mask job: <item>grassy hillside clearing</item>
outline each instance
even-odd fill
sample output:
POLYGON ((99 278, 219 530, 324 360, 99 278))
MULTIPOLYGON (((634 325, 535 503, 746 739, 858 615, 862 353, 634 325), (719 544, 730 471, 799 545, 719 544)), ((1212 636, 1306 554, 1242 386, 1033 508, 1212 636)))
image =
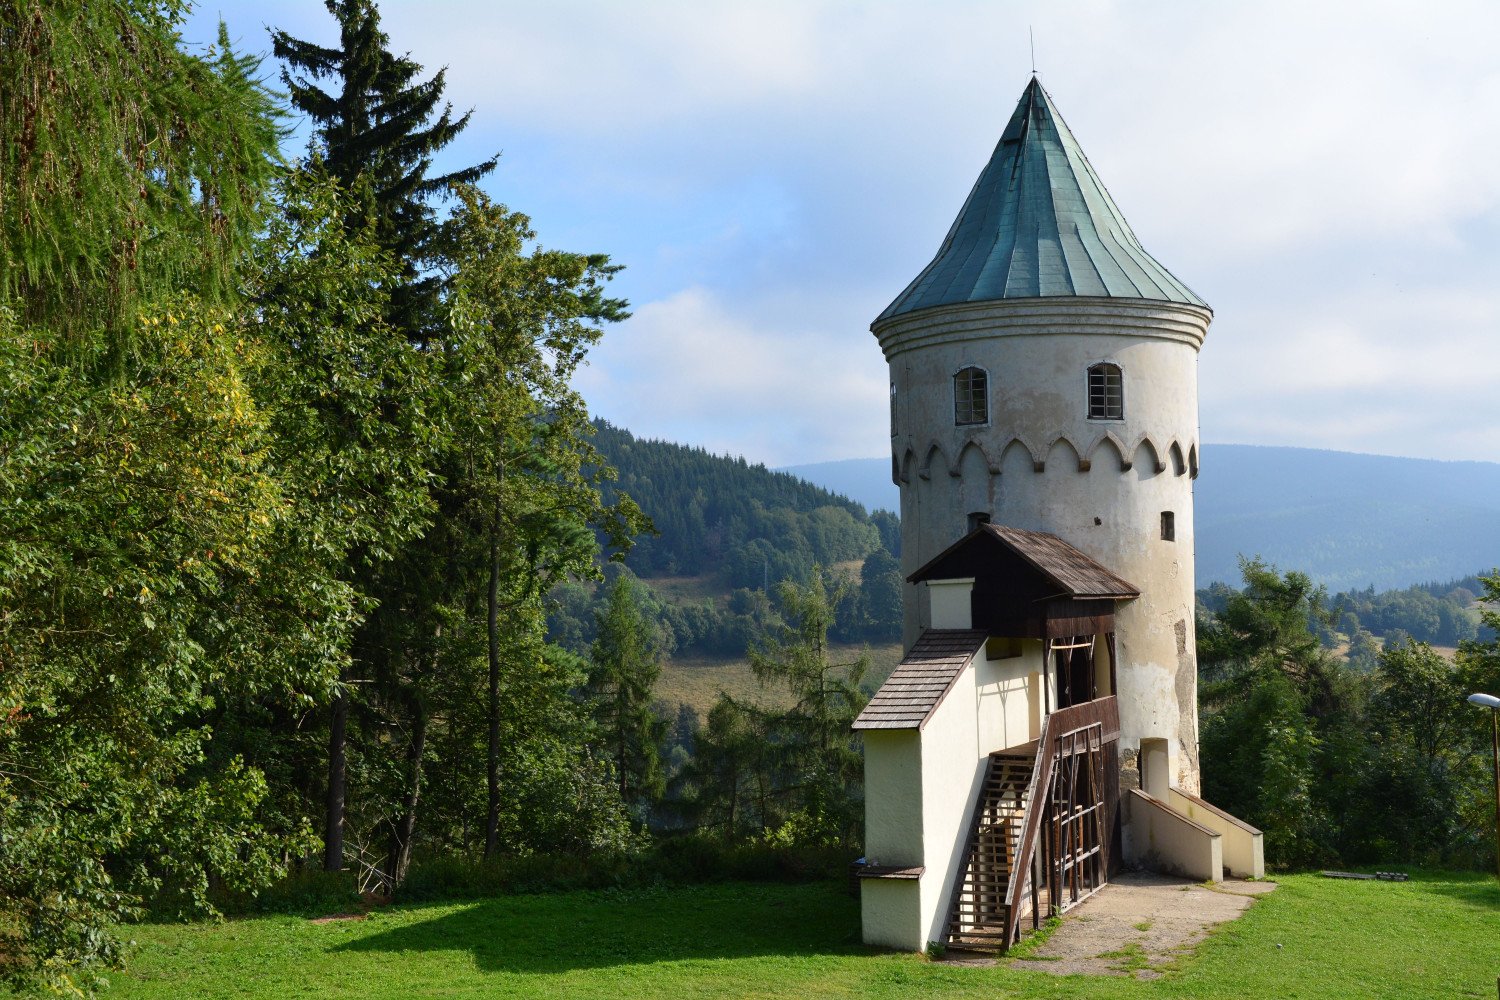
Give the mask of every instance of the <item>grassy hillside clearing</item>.
MULTIPOLYGON (((654 690, 655 697, 671 704, 687 703, 705 717, 722 692, 747 703, 782 709, 789 707, 790 699, 784 688, 763 688, 753 675, 748 660, 743 658, 721 659, 678 655, 666 661, 654 690)), ((836 664, 856 660, 862 652, 868 652, 871 662, 865 678, 868 685, 876 689, 901 661, 901 645, 896 644, 873 646, 830 644, 829 657, 836 664)))
POLYGON ((1500 885, 1481 876, 1432 874, 1401 883, 1337 881, 1293 875, 1239 920, 1223 926, 1175 971, 1151 983, 1118 977, 1061 977, 1005 966, 965 967, 864 948, 859 942, 858 904, 831 884, 803 886, 744 884, 505 897, 472 902, 399 907, 373 913, 367 920, 314 924, 301 917, 266 917, 209 925, 148 925, 135 929, 142 945, 127 974, 117 975, 110 996, 120 998, 278 998, 300 996, 372 1000, 401 997, 554 998, 558 1000, 737 997, 984 998, 1387 998, 1492 997, 1500 967, 1500 885))

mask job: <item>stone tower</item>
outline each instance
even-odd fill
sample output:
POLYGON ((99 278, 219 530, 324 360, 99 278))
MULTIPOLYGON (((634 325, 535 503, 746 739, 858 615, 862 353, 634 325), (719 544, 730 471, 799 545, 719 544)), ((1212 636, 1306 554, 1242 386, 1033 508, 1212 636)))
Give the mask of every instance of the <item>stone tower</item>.
MULTIPOLYGON (((1122 757, 1129 762, 1142 738, 1166 741, 1173 784, 1193 793, 1198 789, 1192 482, 1198 470, 1197 357, 1212 315, 1207 305, 1144 250, 1040 84, 1033 78, 934 259, 871 325, 890 366, 892 473, 901 493, 903 573, 912 574, 982 521, 1057 535, 1139 588, 1141 597, 1120 607, 1117 619, 1122 757)), ((907 585, 904 640, 909 648, 930 621, 926 587, 907 585)))

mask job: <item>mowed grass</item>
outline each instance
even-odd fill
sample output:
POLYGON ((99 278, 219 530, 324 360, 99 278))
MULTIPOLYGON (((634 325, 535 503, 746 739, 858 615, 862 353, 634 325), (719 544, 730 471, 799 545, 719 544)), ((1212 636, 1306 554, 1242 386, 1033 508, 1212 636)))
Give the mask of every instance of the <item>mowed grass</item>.
MULTIPOLYGON (((687 703, 704 718, 723 692, 742 702, 777 709, 788 708, 792 700, 784 686, 762 687, 754 676, 747 659, 675 656, 664 663, 654 691, 655 697, 671 704, 687 703)), ((899 643, 875 646, 830 644, 829 657, 833 663, 852 662, 865 652, 870 656, 870 664, 864 680, 873 688, 878 688, 900 662, 902 650, 899 643)))
POLYGON ((361 921, 314 925, 304 918, 266 917, 206 925, 147 925, 132 929, 141 946, 125 973, 113 976, 112 998, 286 998, 510 997, 606 1000, 724 997, 996 998, 1389 998, 1494 997, 1500 969, 1500 891, 1493 879, 1460 875, 1415 876, 1409 883, 1333 881, 1305 875, 1288 877, 1239 920, 1223 926, 1174 972, 1150 982, 1118 977, 1061 977, 1007 966, 966 967, 867 948, 859 943, 859 906, 836 885, 738 884, 510 897, 385 909, 361 921))

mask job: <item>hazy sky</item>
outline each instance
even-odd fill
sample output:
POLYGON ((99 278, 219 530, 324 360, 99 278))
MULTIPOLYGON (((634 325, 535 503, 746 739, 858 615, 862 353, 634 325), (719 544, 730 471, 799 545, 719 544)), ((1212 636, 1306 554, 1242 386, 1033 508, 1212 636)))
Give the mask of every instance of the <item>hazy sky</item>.
MULTIPOLYGON (((459 2, 385 0, 381 9, 393 46, 433 69, 447 65, 451 101, 474 112, 473 125, 445 160, 450 167, 504 153, 485 186, 496 199, 530 214, 545 245, 610 254, 626 267, 615 289, 633 302, 633 318, 609 330, 580 382, 594 412, 637 433, 705 446, 775 465, 884 454, 888 444, 885 363, 867 325, 932 257, 1030 78, 1029 26, 1042 81, 1146 248, 1216 310, 1199 368, 1203 441, 1295 445, 1438 458, 1500 460, 1500 3, 1128 2, 963 3, 459 2)), ((186 34, 206 42, 220 14, 244 51, 267 51, 266 24, 329 42, 334 24, 318 0, 229 3, 202 6, 186 34)))

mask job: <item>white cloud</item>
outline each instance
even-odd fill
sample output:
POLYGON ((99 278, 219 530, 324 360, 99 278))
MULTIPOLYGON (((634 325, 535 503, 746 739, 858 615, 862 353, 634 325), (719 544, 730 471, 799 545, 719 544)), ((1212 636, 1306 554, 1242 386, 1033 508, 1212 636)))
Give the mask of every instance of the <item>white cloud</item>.
POLYGON ((799 323, 796 317, 752 323, 730 311, 710 291, 694 287, 637 308, 631 319, 606 334, 578 381, 594 412, 640 435, 696 444, 773 465, 882 453, 889 436, 883 412, 868 401, 883 398, 886 382, 884 363, 872 339, 851 351, 847 332, 823 330, 799 323))
MULTIPOLYGON (((394 45, 430 67, 447 65, 453 104, 476 112, 457 158, 506 151, 488 187, 501 200, 532 213, 547 244, 609 251, 627 267, 618 289, 637 300, 636 317, 607 336, 584 383, 596 410, 628 427, 778 463, 880 453, 885 448, 883 363, 866 324, 929 259, 999 135, 1029 72, 1028 28, 1034 28, 1041 77, 1147 248, 1218 310, 1203 359, 1201 397, 1205 439, 1355 448, 1440 457, 1500 458, 1500 416, 1482 401, 1496 381, 1500 314, 1500 62, 1500 7, 1487 0, 1455 0, 1419 7, 1395 0, 1265 0, 1252 4, 1118 0, 850 4, 841 0, 508 4, 383 0, 382 13, 394 45)), ((331 24, 321 5, 271 0, 225 7, 232 30, 256 48, 262 21, 327 40, 331 24)))

